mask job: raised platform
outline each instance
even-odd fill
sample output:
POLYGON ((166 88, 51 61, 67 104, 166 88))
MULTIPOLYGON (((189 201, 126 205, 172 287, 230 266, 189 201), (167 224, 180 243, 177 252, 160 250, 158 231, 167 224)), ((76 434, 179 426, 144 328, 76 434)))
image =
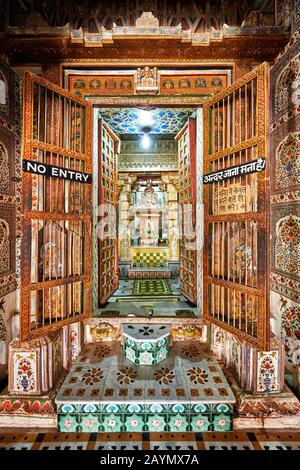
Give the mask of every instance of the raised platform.
POLYGON ((126 359, 120 343, 107 343, 103 342, 85 346, 80 356, 73 365, 56 398, 58 410, 58 430, 66 432, 153 432, 169 431, 173 432, 192 431, 226 431, 232 429, 232 417, 235 398, 217 361, 213 359, 205 359, 198 344, 191 342, 178 342, 171 348, 169 357, 158 365, 148 366, 136 366, 126 359))

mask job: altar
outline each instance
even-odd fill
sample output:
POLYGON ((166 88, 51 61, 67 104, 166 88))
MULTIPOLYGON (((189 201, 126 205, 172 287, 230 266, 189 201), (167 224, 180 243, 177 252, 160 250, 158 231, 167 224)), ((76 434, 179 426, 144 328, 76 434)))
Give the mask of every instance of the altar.
POLYGON ((154 189, 152 185, 151 180, 148 180, 145 188, 141 195, 140 199, 135 207, 135 212, 136 216, 139 220, 140 242, 141 246, 157 245, 159 241, 160 227, 160 220, 162 213, 162 207, 157 194, 154 189))
POLYGON ((169 253, 169 246, 149 246, 141 245, 137 246, 131 247, 131 266, 128 272, 128 277, 132 279, 139 278, 171 278, 171 271, 168 267, 169 253))

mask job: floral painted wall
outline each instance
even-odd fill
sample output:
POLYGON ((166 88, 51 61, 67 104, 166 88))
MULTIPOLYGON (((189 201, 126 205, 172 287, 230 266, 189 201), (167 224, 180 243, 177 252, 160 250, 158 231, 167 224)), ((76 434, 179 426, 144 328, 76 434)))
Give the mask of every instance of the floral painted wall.
POLYGON ((288 368, 295 376, 294 385, 300 392, 299 376, 300 354, 300 34, 298 18, 295 14, 295 21, 292 26, 293 34, 283 53, 279 56, 271 70, 271 135, 270 146, 272 163, 271 168, 271 224, 272 246, 271 265, 271 326, 273 331, 284 343, 286 354, 286 364, 288 368))
POLYGON ((18 333, 17 296, 19 285, 20 268, 19 263, 20 238, 21 232, 21 217, 20 213, 21 205, 21 91, 21 80, 8 65, 4 59, 0 58, 0 383, 4 375, 8 357, 8 345, 12 338, 18 333))

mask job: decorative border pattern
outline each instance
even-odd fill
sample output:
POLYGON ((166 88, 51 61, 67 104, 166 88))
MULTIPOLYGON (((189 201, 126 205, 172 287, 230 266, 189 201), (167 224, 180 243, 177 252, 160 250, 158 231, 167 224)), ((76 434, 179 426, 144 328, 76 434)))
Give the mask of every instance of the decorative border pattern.
POLYGON ((300 132, 300 115, 290 118, 288 122, 283 123, 282 125, 272 132, 271 136, 270 147, 270 153, 273 163, 271 166, 270 176, 271 184, 271 188, 272 194, 279 193, 286 194, 285 190, 291 191, 296 189, 300 189, 300 185, 293 186, 291 185, 281 188, 276 187, 276 179, 275 177, 276 173, 276 169, 279 163, 276 159, 276 151, 281 142, 291 133, 300 132))
POLYGON ((300 282, 296 281, 297 280, 290 279, 282 275, 272 272, 271 271, 270 280, 270 284, 271 290, 280 294, 296 302, 300 302, 300 282))

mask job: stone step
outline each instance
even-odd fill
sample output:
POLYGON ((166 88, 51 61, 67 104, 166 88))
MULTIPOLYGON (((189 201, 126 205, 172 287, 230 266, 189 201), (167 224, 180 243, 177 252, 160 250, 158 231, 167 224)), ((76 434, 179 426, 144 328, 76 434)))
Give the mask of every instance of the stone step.
POLYGON ((86 345, 71 369, 56 397, 58 413, 58 430, 65 432, 120 432, 147 431, 151 432, 172 431, 226 431, 232 429, 233 408, 235 403, 235 398, 218 362, 210 357, 205 358, 198 342, 177 342, 170 350, 169 357, 158 364, 149 366, 135 365, 124 357, 124 352, 120 343, 99 342, 86 345))

